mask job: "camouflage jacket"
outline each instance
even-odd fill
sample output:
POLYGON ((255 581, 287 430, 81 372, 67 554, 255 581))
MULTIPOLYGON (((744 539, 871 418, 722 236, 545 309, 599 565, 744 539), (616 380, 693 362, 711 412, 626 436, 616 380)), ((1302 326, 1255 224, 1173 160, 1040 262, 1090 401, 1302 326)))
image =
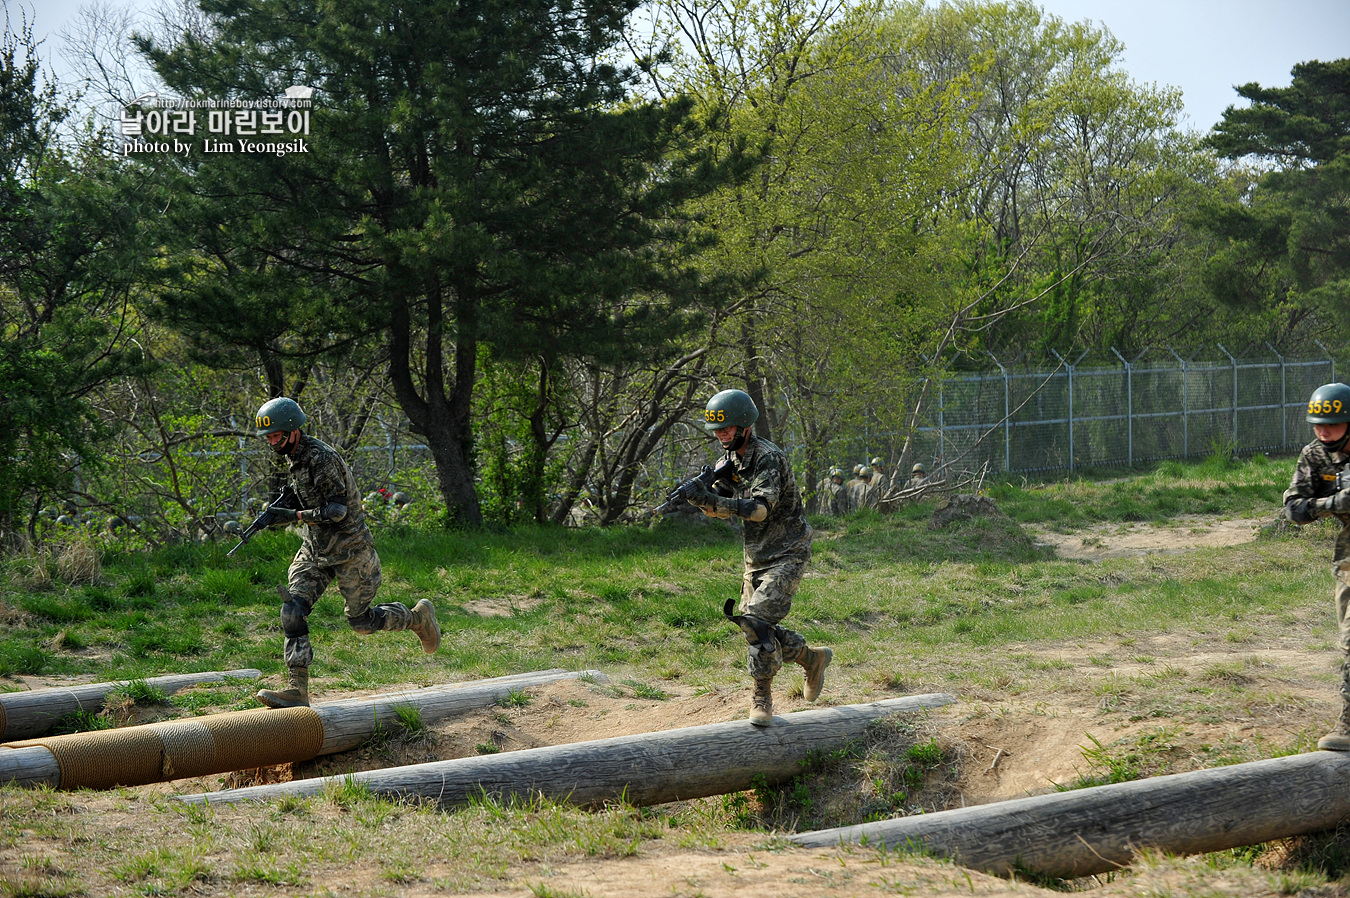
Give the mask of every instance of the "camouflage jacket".
POLYGON ((302 433, 294 450, 288 457, 290 480, 300 500, 300 508, 318 511, 318 523, 302 525, 303 540, 315 556, 338 559, 347 556, 355 549, 363 550, 373 545, 373 538, 366 524, 361 492, 352 471, 337 451, 323 442, 302 433))
MULTIPOLYGON (((1290 486, 1283 495, 1286 514, 1292 520, 1299 522, 1295 507, 1300 501, 1327 497, 1336 492, 1335 486, 1336 474, 1350 465, 1350 452, 1330 452, 1319 440, 1313 440, 1304 447, 1300 454, 1290 486)), ((1350 515, 1338 514, 1343 526, 1335 541, 1334 560, 1350 557, 1350 515)))
POLYGON ((783 561, 794 560, 806 561, 809 557, 812 529, 807 522, 798 487, 785 452, 772 443, 752 435, 747 442, 744 457, 733 456, 738 479, 734 487, 733 498, 758 500, 768 508, 767 517, 762 522, 743 521, 744 559, 747 570, 763 569, 783 561))

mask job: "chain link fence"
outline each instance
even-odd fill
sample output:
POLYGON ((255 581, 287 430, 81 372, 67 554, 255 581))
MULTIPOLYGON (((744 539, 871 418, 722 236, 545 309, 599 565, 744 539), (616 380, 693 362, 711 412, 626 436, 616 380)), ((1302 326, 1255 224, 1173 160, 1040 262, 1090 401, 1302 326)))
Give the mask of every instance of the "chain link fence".
POLYGON ((1218 451, 1239 454, 1296 452, 1312 437, 1304 418, 1308 396, 1320 385, 1337 380, 1335 359, 1319 342, 1320 356, 1288 359, 1269 347, 1266 356, 1237 358, 1221 345, 1184 356, 1170 349, 1149 350, 1130 360, 1114 352, 1109 360, 1084 354, 1034 368, 993 360, 994 370, 970 374, 954 374, 929 388, 937 409, 916 435, 914 458, 941 468, 970 469, 988 465, 990 471, 1012 473, 1073 472, 1081 468, 1125 467, 1144 462, 1206 456, 1218 451))

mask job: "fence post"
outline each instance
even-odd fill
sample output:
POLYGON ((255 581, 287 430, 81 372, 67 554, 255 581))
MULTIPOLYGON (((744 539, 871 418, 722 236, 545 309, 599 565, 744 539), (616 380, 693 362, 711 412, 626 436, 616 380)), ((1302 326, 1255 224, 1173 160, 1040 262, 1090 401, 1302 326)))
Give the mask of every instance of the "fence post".
POLYGON ((985 352, 999 369, 1003 377, 1004 393, 1004 406, 1003 427, 1005 435, 1005 473, 1011 473, 1011 456, 1010 385, 1008 372, 996 357, 990 352, 986 350, 985 352))
POLYGON ((1127 390, 1127 408, 1126 412, 1127 422, 1127 463, 1129 467, 1133 467, 1133 446, 1132 383, 1132 363, 1128 361, 1112 346, 1111 350, 1121 361, 1125 369, 1127 390))
POLYGON ((1073 426, 1074 420, 1073 413, 1074 409, 1073 394, 1073 374, 1074 364, 1070 363, 1052 348, 1050 350, 1061 363, 1066 367, 1067 373, 1068 407, 1068 470, 1071 475, 1074 471, 1074 437, 1073 426))
POLYGON ((1183 433, 1183 458, 1189 457, 1189 449, 1188 430, 1189 420, 1187 386, 1187 361, 1183 359, 1169 346, 1168 350, 1177 360, 1181 366, 1181 382, 1183 433))
POLYGON ((940 470, 944 468, 945 464, 945 438, 944 397, 943 382, 939 378, 938 389, 938 453, 940 470))
POLYGON ((1237 446, 1238 430, 1238 368, 1236 359, 1221 344, 1215 343, 1229 359, 1232 367, 1232 382, 1233 386, 1232 399, 1231 427, 1232 431, 1232 443, 1235 450, 1237 446))
POLYGON ((1282 429, 1281 446, 1282 450, 1288 448, 1287 423, 1287 416, 1288 410, 1286 372, 1285 361, 1282 355, 1267 341, 1264 345, 1279 359, 1281 375, 1281 400, 1280 404, 1282 429))

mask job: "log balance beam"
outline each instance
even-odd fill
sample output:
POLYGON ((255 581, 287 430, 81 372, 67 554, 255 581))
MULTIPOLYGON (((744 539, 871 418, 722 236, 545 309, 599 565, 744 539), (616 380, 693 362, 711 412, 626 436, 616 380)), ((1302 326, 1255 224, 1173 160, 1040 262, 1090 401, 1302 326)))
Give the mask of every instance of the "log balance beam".
POLYGON ((84 710, 98 711, 103 708, 108 693, 137 681, 168 694, 199 684, 234 679, 257 679, 262 677, 262 672, 253 668, 226 671, 168 675, 135 680, 87 684, 4 694, 0 696, 0 742, 41 736, 63 717, 84 710))
POLYGON ((635 807, 753 789, 758 782, 780 783, 802 773, 802 765, 814 754, 835 750, 862 736, 871 722, 891 715, 945 706, 956 700, 948 694, 928 694, 775 716, 771 727, 755 727, 745 719, 687 728, 414 765, 178 797, 191 804, 219 804, 269 800, 286 796, 312 796, 353 781, 376 795, 423 800, 448 809, 485 794, 496 799, 544 797, 586 806, 621 800, 635 807))
POLYGON ((852 843, 946 857, 963 866, 1001 876, 1028 874, 1067 879, 1114 871, 1129 865, 1142 848, 1178 856, 1224 850, 1334 828, 1350 816, 1350 753, 1316 751, 1310 753, 999 802, 788 836, 789 840, 803 846, 823 848, 852 843))
POLYGON ((280 709, 259 708, 123 728, 49 737, 0 745, 0 783, 68 789, 132 786, 307 760, 357 747, 381 727, 400 728, 399 708, 415 708, 425 723, 494 704, 521 690, 565 679, 587 678, 607 682, 602 672, 553 670, 325 703, 311 707, 280 709))

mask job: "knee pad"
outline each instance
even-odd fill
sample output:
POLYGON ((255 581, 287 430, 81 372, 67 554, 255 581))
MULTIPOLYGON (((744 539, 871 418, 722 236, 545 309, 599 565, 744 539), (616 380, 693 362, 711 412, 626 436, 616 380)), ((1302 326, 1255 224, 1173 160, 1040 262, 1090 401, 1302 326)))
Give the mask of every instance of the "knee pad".
POLYGON ((782 628, 756 617, 749 615, 737 615, 733 613, 736 600, 728 599, 724 605, 724 615, 740 628, 749 645, 758 647, 761 652, 771 653, 777 650, 779 645, 777 637, 782 628))
POLYGON ((284 635, 289 638, 295 638, 307 636, 309 632, 307 624, 307 615, 301 603, 292 597, 283 603, 281 609, 281 621, 284 635))

